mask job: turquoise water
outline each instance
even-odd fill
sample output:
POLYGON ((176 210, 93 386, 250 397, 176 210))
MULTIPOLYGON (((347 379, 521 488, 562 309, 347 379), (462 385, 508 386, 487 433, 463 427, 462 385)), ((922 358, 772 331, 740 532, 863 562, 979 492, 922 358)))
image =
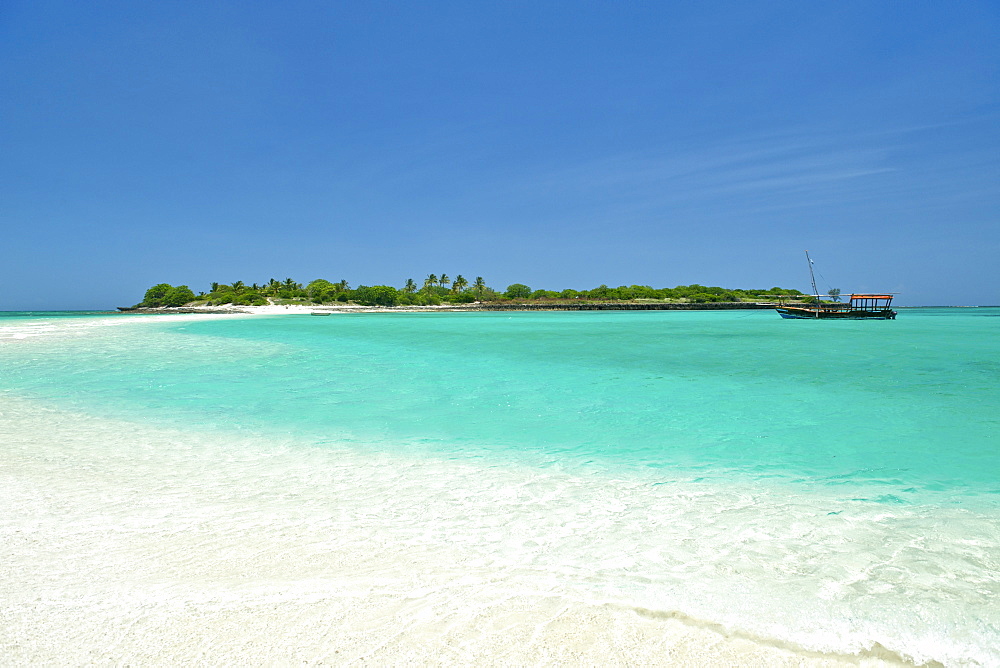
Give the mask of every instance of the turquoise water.
POLYGON ((105 316, 118 315, 117 311, 0 311, 0 322, 8 321, 9 322, 28 319, 33 320, 44 319, 83 318, 88 318, 96 316, 105 316))
MULTIPOLYGON (((0 390, 18 398, 107 420, 129 420, 159 428, 249 435, 308 448, 345 448, 368 457, 385 454, 500 471, 510 467, 587 481, 579 495, 634 489, 701 490, 712 503, 686 505, 674 519, 699 539, 698 559, 715 565, 708 570, 688 569, 676 533, 658 535, 647 523, 617 522, 614 552, 641 531, 659 556, 644 566, 638 561, 594 584, 570 579, 573 587, 613 594, 618 603, 682 614, 809 649, 851 653, 878 643, 905 658, 971 665, 999 661, 1000 615, 996 610, 1000 549, 1000 308, 934 309, 905 309, 896 321, 787 321, 770 312, 398 313, 175 320, 137 317, 59 319, 51 314, 0 318, 0 390), (756 547, 734 551, 732 531, 788 525, 788 534, 752 537, 756 547), (698 529, 747 504, 755 510, 725 530, 698 536, 698 529), (795 626, 804 606, 822 606, 810 630, 795 626), (760 619, 762 601, 782 601, 773 619, 760 619), (885 610, 912 607, 902 624, 885 610)), ((570 540, 570 546, 530 557, 547 574, 598 558, 597 546, 570 540)), ((625 505, 639 514, 664 500, 637 496, 625 505)))
POLYGON ((928 500, 938 492, 968 496, 1000 494, 1000 334, 997 310, 909 310, 899 322, 785 323, 768 312, 660 312, 343 315, 335 318, 277 317, 155 325, 156 336, 139 346, 86 353, 88 339, 47 351, 40 357, 6 360, 5 387, 115 415, 232 428, 289 432, 314 441, 331 434, 431 451, 609 468, 641 467, 702 470, 707 475, 773 476, 827 485, 878 484, 895 500, 928 500))

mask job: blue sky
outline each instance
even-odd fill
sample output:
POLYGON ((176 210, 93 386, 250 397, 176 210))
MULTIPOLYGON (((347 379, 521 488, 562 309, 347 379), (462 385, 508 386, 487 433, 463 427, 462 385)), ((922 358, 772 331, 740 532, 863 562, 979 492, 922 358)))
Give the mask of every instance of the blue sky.
POLYGON ((809 249, 821 274, 820 289, 896 291, 899 304, 1000 304, 1000 4, 995 1, 919 2, 323 2, 66 2, 3 0, 0 9, 0 310, 110 307, 135 303, 152 283, 167 282, 206 291, 210 282, 326 279, 398 286, 431 273, 482 277, 496 289, 517 281, 545 290, 643 283, 659 287, 698 283, 734 288, 809 287, 803 250, 809 249))

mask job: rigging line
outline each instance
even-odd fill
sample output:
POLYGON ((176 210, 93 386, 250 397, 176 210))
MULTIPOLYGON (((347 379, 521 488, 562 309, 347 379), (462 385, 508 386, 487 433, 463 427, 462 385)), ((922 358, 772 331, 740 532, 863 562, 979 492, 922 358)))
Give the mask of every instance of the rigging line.
POLYGON ((832 289, 833 286, 829 284, 829 283, 822 274, 822 273, 818 271, 816 272, 826 284, 828 289, 832 289))

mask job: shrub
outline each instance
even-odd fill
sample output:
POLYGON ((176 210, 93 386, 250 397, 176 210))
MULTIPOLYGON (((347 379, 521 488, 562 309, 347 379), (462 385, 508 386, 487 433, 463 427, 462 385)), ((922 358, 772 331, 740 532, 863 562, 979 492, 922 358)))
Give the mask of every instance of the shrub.
POLYGON ((182 285, 172 288, 167 291, 162 300, 162 305, 170 307, 178 307, 195 300, 195 296, 188 286, 182 285))
POLYGON ((510 299, 525 299, 531 297, 532 292, 531 288, 523 284, 513 284, 508 286, 504 294, 504 297, 510 299))

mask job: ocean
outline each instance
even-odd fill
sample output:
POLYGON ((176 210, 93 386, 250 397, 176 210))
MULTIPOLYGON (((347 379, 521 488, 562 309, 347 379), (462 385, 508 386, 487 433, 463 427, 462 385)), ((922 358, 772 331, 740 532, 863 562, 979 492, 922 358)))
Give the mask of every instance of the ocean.
POLYGON ((728 665, 881 664, 1000 665, 1000 308, 912 308, 893 321, 790 321, 770 311, 365 313, 306 316, 147 316, 48 313, 0 314, 0 546, 0 646, 5 663, 403 663, 524 665, 567 663, 728 665))

